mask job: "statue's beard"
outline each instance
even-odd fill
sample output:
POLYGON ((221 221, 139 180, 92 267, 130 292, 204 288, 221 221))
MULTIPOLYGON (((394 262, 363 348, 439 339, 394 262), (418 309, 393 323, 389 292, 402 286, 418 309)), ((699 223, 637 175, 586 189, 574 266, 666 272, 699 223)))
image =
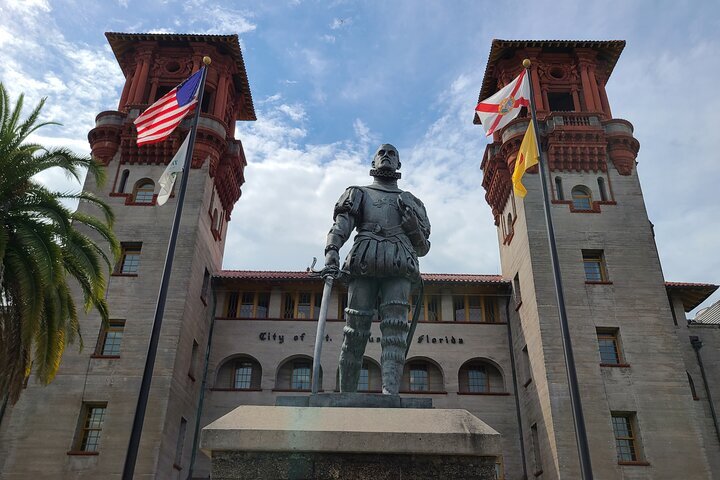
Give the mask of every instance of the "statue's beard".
POLYGON ((381 178, 394 179, 396 180, 401 178, 401 172, 390 169, 384 168, 378 169, 372 168, 369 173, 370 176, 377 178, 381 178))

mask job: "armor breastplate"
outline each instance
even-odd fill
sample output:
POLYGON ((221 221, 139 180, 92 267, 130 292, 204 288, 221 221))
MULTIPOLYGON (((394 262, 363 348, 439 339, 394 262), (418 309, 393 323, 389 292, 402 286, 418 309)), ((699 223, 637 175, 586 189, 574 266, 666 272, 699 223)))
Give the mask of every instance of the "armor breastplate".
POLYGON ((361 224, 374 223, 378 225, 383 229, 393 229, 400 226, 401 222, 401 216, 398 205, 398 198, 401 192, 388 192, 367 188, 363 189, 365 195, 363 200, 361 218, 361 224))

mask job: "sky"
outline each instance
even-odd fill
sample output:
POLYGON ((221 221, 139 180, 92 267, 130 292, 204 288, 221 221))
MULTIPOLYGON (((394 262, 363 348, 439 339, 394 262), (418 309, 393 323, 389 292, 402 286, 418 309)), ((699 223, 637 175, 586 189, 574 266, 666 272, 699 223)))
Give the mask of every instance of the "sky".
MULTIPOLYGON (((116 109, 124 79, 104 36, 104 31, 239 34, 258 121, 238 123, 236 137, 242 140, 248 162, 242 196, 231 214, 223 267, 227 269, 304 270, 315 256, 321 257, 335 202, 346 186, 367 183, 372 153, 381 142, 397 146, 403 164, 401 186, 424 201, 432 224, 432 251, 420 263, 424 272, 496 274, 500 272, 498 243, 491 213, 484 199, 480 162, 487 142, 480 127, 471 123, 492 39, 627 40, 627 45, 606 87, 614 117, 632 121, 640 147, 637 167, 650 220, 654 223, 658 249, 666 280, 720 284, 718 172, 720 140, 716 125, 720 102, 715 86, 720 74, 720 3, 713 1, 607 1, 603 2, 539 1, 298 0, 217 2, 202 0, 114 0, 94 1, 0 0, 0 79, 13 98, 24 92, 28 106, 47 96, 44 117, 63 124, 41 130, 34 139, 50 146, 67 146, 79 153, 89 154, 87 135, 98 112, 116 109)), ((39 180, 58 189, 71 188, 63 176, 51 171, 39 180)), ((720 299, 717 292, 703 306, 720 299)))

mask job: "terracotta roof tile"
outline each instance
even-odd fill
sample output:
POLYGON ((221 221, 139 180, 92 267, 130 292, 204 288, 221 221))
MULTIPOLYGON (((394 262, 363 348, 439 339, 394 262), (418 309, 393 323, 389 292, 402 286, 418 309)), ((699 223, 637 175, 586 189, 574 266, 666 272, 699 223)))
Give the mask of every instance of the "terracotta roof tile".
MULTIPOLYGON (((222 270, 213 276, 217 278, 256 280, 314 280, 318 277, 311 276, 309 272, 305 271, 265 271, 243 270, 222 270)), ((458 274, 428 273, 422 275, 423 279, 428 282, 472 283, 486 283, 509 284, 509 282, 504 281, 500 275, 458 274)))
POLYGON ((684 310, 688 312, 694 309, 709 297, 713 293, 718 289, 718 285, 702 283, 678 282, 665 282, 666 289, 679 296, 683 303, 684 310))

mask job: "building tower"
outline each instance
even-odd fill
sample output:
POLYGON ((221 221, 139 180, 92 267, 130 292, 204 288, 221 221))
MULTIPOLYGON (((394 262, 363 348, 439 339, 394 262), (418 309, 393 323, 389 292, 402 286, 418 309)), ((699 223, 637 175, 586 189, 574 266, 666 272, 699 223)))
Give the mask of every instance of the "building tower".
MULTIPOLYGON (((671 306, 636 170, 638 144, 629 121, 613 118, 605 87, 625 41, 493 41, 480 95, 484 100, 519 75, 524 57, 532 61, 531 73, 541 132, 541 146, 549 165, 551 206, 568 315, 595 478, 684 478, 690 465, 701 478, 710 478, 709 454, 704 447, 684 368, 682 351, 676 334, 677 320, 671 306)), ((497 226, 503 277, 513 282, 516 314, 511 321, 514 329, 513 352, 526 381, 519 389, 528 472, 544 479, 580 479, 578 455, 571 412, 539 177, 535 166, 524 179, 529 194, 523 199, 513 196, 510 176, 529 118, 518 118, 494 135, 482 158, 483 186, 497 226)))
POLYGON ((97 194, 111 205, 116 215, 115 233, 122 243, 122 258, 109 280, 107 292, 111 318, 109 329, 102 329, 98 315, 93 312, 81 320, 84 351, 70 345, 54 383, 42 388, 31 379, 20 401, 6 416, 0 436, 1 471, 8 478, 117 478, 123 467, 145 359, 175 205, 173 196, 164 207, 156 207, 157 180, 188 132, 189 118, 164 142, 137 148, 133 121, 141 111, 198 69, 205 54, 211 58, 182 220, 135 474, 136 478, 181 478, 187 475, 198 407, 210 319, 210 277, 221 268, 227 224, 244 180, 243 173, 246 162, 241 142, 234 138, 235 120, 256 120, 238 35, 129 34, 107 33, 108 40, 126 79, 117 110, 101 112, 88 136, 93 156, 107 166, 109 181, 102 188, 87 182, 84 189, 97 194))

